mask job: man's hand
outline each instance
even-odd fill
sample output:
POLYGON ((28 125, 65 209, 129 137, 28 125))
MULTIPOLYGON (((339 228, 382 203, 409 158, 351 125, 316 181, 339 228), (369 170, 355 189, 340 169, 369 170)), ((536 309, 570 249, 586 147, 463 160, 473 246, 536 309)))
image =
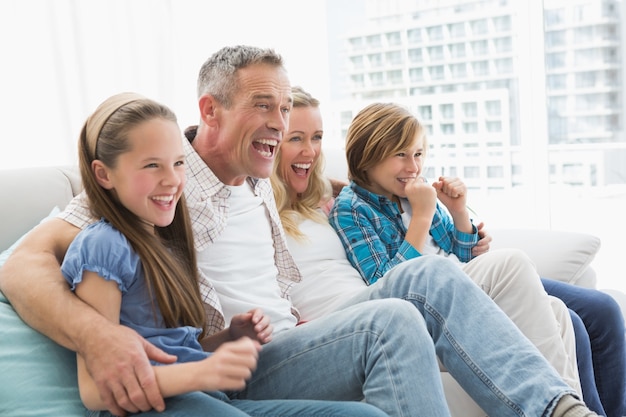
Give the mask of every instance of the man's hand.
POLYGON ((473 257, 481 255, 488 252, 490 248, 490 243, 492 239, 491 235, 484 229, 484 222, 480 222, 477 226, 478 234, 479 239, 477 243, 472 249, 472 253, 473 257))
POLYGON ((176 357, 168 354, 151 344, 133 330, 124 326, 112 324, 106 330, 97 332, 100 337, 92 337, 87 345, 80 352, 85 361, 88 370, 97 386, 101 397, 108 409, 113 415, 123 416, 128 412, 148 411, 152 409, 163 411, 165 406, 149 359, 162 363, 175 363, 176 357))
POLYGON ((270 322, 270 318, 264 315, 263 311, 257 308, 249 311, 249 312, 233 316, 229 329, 231 340, 237 340, 244 336, 263 344, 265 344, 272 340, 273 327, 270 322))

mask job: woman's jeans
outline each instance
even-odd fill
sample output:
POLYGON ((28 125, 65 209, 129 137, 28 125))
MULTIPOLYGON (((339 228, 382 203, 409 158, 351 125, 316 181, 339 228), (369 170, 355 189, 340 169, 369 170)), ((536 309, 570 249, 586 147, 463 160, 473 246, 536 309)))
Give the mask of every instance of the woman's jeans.
MULTIPOLYGON (((128 414, 144 417, 281 417, 352 417, 356 416, 371 417, 386 417, 385 413, 378 409, 365 403, 344 401, 340 402, 305 400, 264 400, 260 401, 248 400, 230 400, 223 392, 193 392, 165 399, 166 409, 162 412, 151 411, 137 414, 128 414)), ((94 417, 111 417, 110 412, 87 412, 87 416, 94 417)))
POLYGON ((588 406, 598 413, 611 417, 620 417, 626 414, 625 396, 626 388, 626 348, 624 320, 620 307, 611 296, 598 290, 581 287, 559 281, 541 278, 547 293, 561 299, 572 312, 572 319, 576 336, 577 346, 577 357, 584 399, 588 406), (594 401, 593 392, 597 389, 601 405, 594 401), (599 408, 603 406, 604 414, 599 408))
POLYGON ((258 367, 244 391, 232 394, 231 398, 265 399, 284 398, 347 400, 364 399, 392 416, 448 416, 436 354, 450 373, 487 414, 500 417, 517 416, 550 416, 558 400, 565 394, 575 395, 533 345, 528 341, 511 321, 479 287, 451 261, 437 256, 423 256, 406 261, 389 271, 384 278, 364 290, 346 303, 346 307, 328 315, 280 333, 261 350, 258 367))

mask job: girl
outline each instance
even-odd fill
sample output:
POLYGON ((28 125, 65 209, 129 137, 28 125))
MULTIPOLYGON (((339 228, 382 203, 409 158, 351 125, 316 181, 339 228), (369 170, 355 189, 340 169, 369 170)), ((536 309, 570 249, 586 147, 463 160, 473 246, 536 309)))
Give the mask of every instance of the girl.
MULTIPOLYGON (((186 179, 181 135, 174 115, 167 107, 133 93, 123 93, 111 97, 102 103, 84 124, 79 141, 80 172, 92 214, 100 220, 86 227, 71 244, 61 269, 77 296, 110 320, 132 328, 154 345, 177 357, 177 364, 154 366, 158 386, 166 402, 166 411, 157 415, 183 416, 314 415, 325 413, 335 416, 359 415, 384 416, 382 412, 366 404, 334 403, 307 401, 230 401, 220 390, 242 390, 255 367, 261 344, 271 341, 272 326, 259 309, 233 317, 230 328, 210 337, 204 330, 206 318, 199 290, 192 232, 183 194, 186 179), (202 349, 217 347, 212 355, 202 349)), ((106 410, 105 406, 80 354, 77 358, 79 391, 84 405, 91 410, 106 410)), ((111 415, 103 411, 97 415, 111 415)))
MULTIPOLYGON (((279 151, 272 176, 272 187, 286 234, 289 248, 302 274, 302 281, 291 289, 291 296, 303 319, 310 320, 323 316, 338 308, 366 299, 381 297, 403 298, 413 303, 427 319, 432 315, 438 318, 437 323, 451 331, 465 355, 480 360, 486 358, 484 372, 502 374, 502 368, 493 369, 490 355, 502 349, 509 350, 499 343, 503 335, 512 324, 507 319, 505 324, 500 321, 501 312, 473 283, 463 287, 461 280, 443 282, 438 275, 426 274, 421 275, 401 274, 397 268, 377 284, 368 287, 346 257, 341 242, 328 223, 327 214, 332 201, 331 185, 323 175, 323 157, 321 151, 323 131, 319 102, 299 87, 293 87, 293 107, 291 114, 289 129, 279 151), (439 309, 442 302, 456 305, 458 316, 441 316, 439 309), (475 292, 484 296, 482 302, 471 305, 475 292), (491 320, 484 320, 483 316, 489 316, 491 320)), ((438 350, 444 364, 466 390, 480 397, 483 393, 477 392, 456 374, 454 357, 438 350)), ((520 348, 529 343, 516 331, 515 341, 508 342, 520 348)), ((437 347, 440 332, 436 323, 428 326, 437 347)), ((502 415, 488 408, 494 401, 480 404, 491 415, 502 415)), ((543 375, 548 369, 541 369, 536 372, 543 375)), ((515 364, 507 370, 514 373, 515 364)), ((581 413, 586 408, 579 403, 581 413)), ((560 411, 554 411, 554 416, 560 415, 560 411)), ((520 352, 513 351, 514 358, 520 352)))

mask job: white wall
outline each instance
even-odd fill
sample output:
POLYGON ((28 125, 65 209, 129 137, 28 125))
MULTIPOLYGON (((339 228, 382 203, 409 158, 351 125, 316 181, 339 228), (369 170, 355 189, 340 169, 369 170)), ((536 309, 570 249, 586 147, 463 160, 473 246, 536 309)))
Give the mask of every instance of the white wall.
POLYGON ((2 131, 0 142, 0 169, 22 166, 56 165, 75 162, 76 143, 80 129, 86 117, 106 97, 121 91, 135 91, 168 104, 178 115, 181 129, 196 122, 196 104, 195 89, 197 72, 206 58, 223 45, 246 44, 275 48, 285 59, 292 83, 301 85, 323 101, 328 97, 328 71, 324 1, 250 0, 210 1, 206 0, 3 0, 0 4, 0 103, 2 131))

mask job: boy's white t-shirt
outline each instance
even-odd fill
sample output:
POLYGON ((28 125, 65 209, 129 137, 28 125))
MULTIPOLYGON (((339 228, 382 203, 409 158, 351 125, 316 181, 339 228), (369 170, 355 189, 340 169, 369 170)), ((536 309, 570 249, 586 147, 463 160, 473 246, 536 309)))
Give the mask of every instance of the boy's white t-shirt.
MULTIPOLYGON (((438 245, 430 234, 429 235, 423 249, 420 253, 423 255, 437 255, 446 257, 454 262, 458 265, 463 264, 457 256, 453 253, 447 253, 438 245)), ((408 228, 411 220, 411 207, 407 199, 401 198, 400 200, 403 212, 401 215, 404 226, 408 228)))
POLYGON ((291 312, 291 302, 282 298, 277 280, 278 271, 275 264, 274 251, 270 219, 261 197, 256 196, 250 184, 246 181, 242 186, 229 186, 230 192, 227 226, 219 237, 205 249, 198 253, 198 266, 210 280, 219 296, 227 326, 235 314, 244 313, 256 308, 261 308, 270 319, 276 333, 295 326, 296 318, 291 312))

